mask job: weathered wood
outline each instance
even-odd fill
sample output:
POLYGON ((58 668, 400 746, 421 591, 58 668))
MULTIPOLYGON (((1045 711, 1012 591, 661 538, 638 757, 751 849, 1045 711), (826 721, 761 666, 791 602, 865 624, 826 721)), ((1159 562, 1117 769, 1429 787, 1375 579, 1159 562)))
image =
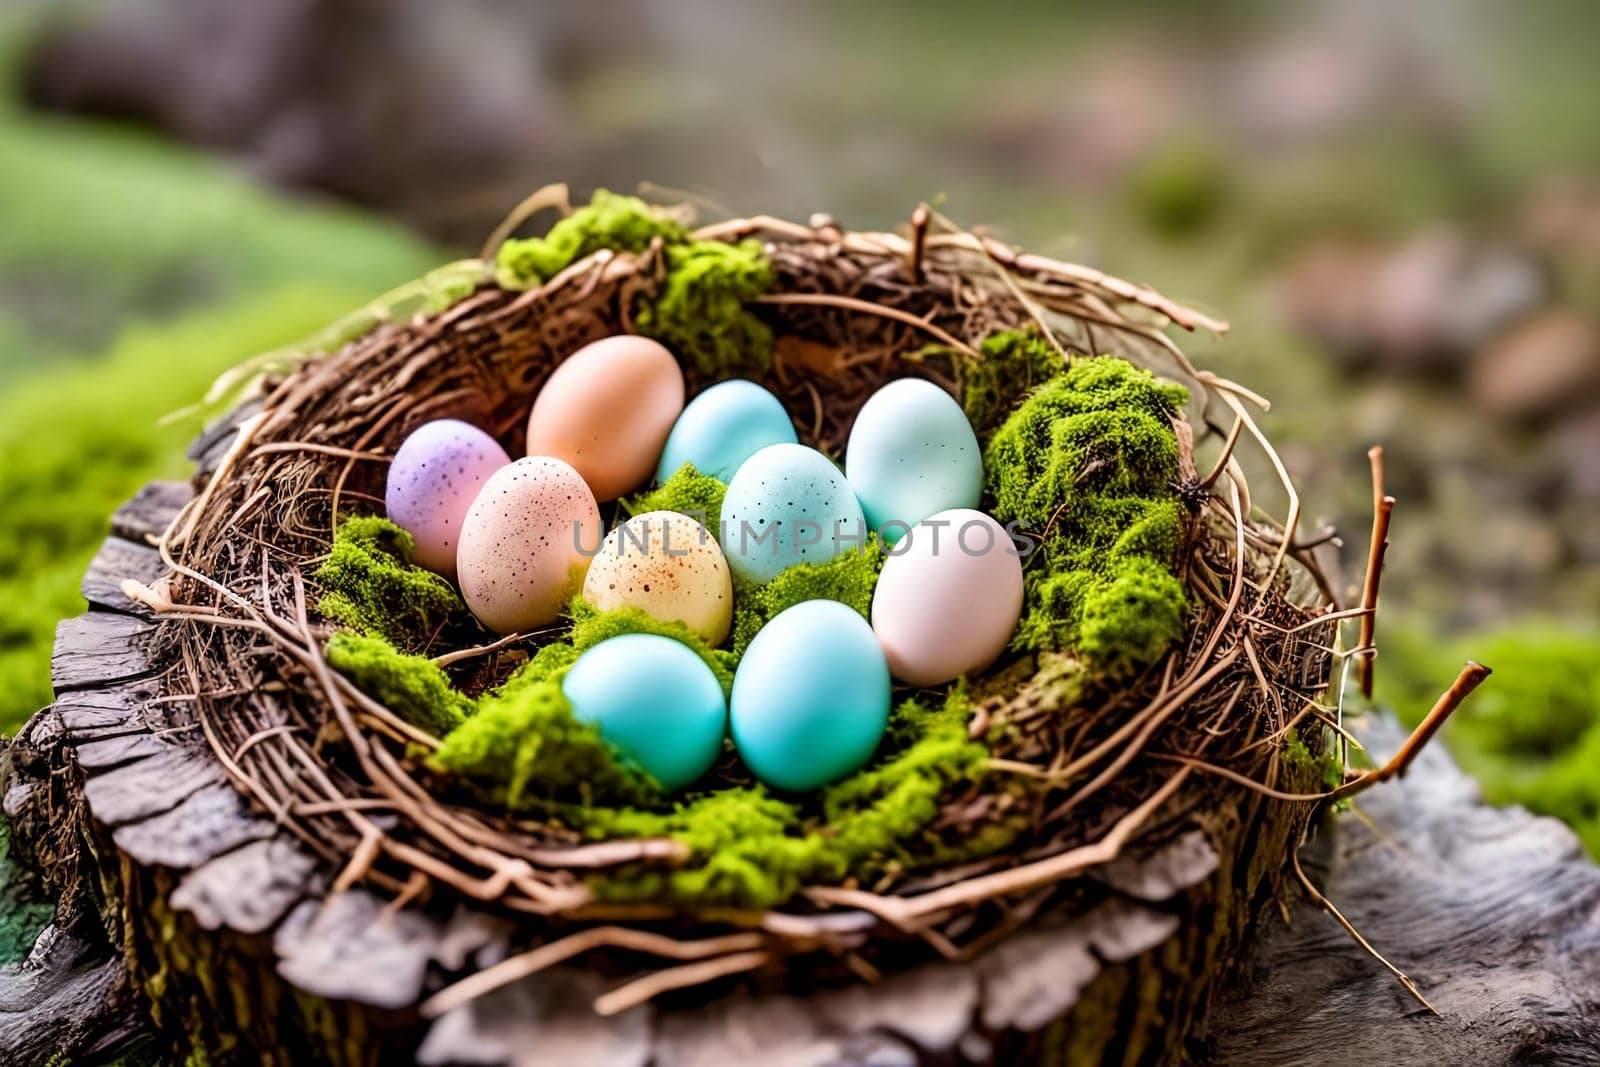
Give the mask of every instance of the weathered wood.
POLYGON ((162 534, 181 509, 193 497, 193 490, 189 483, 177 481, 153 481, 144 486, 126 503, 116 510, 111 519, 111 531, 114 536, 139 544, 151 544, 162 534))
POLYGON ((0 969, 0 1067, 38 1067, 42 1064, 92 1062, 105 1050, 116 1048, 145 1031, 144 1023, 137 1010, 137 997, 129 988, 122 960, 101 947, 89 946, 51 925, 40 934, 31 952, 24 961, 0 969))
POLYGON ((273 836, 256 840, 214 858, 186 875, 170 898, 173 908, 191 913, 204 930, 230 929, 247 934, 259 934, 271 930, 302 898, 320 888, 313 859, 288 836, 273 836))
POLYGON ((204 757, 195 748, 171 745, 155 755, 95 775, 84 782, 82 792, 91 813, 105 826, 114 828, 167 812, 204 787, 224 783, 228 780, 217 763, 204 757))
POLYGON ((70 740, 84 741, 132 733, 146 733, 152 728, 145 715, 146 705, 153 692, 148 683, 138 680, 126 683, 59 693, 54 708, 54 715, 60 726, 70 740))
POLYGON ((57 627, 51 666, 52 685, 57 693, 128 680, 146 675, 154 671, 144 645, 154 627, 151 623, 119 613, 92 612, 61 621, 57 627))
POLYGON ((130 578, 148 586, 166 572, 166 566, 155 548, 112 536, 106 540, 90 565, 80 585, 81 594, 91 606, 141 616, 149 616, 148 609, 128 598, 122 591, 122 582, 130 578))
MULTIPOLYGON (((1486 807, 1477 786, 1436 746, 1425 751, 1406 777, 1361 797, 1362 819, 1350 814, 1307 851, 1307 866, 1329 897, 1379 950, 1413 978, 1441 1015, 1428 1014, 1327 915, 1307 900, 1295 906, 1287 928, 1279 921, 1267 923, 1251 959, 1249 980, 1225 1001, 1211 1028, 1216 1058, 1241 1067, 1355 1063, 1459 1063, 1485 1067, 1521 1063, 1600 1064, 1600 868, 1585 857, 1575 836, 1561 823, 1519 809, 1486 807)), ((1380 762, 1404 739, 1392 720, 1379 720, 1360 733, 1380 762)))
POLYGON ((249 815, 239 792, 228 782, 199 788, 165 813, 115 828, 112 836, 118 848, 136 863, 187 871, 248 842, 266 839, 274 834, 272 823, 249 815))

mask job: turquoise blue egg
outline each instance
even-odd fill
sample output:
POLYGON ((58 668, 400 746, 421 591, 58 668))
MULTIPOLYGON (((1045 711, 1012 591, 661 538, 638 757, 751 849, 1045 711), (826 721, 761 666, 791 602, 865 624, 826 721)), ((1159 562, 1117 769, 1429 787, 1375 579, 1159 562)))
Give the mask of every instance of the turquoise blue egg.
POLYGON ((686 463, 692 463, 696 470, 727 482, 748 458, 767 445, 798 442, 791 418, 775 394, 748 380, 729 380, 713 386, 698 394, 679 415, 669 435, 657 471, 658 480, 664 482, 686 463))
POLYGON ((777 444, 761 449, 740 466, 729 483, 722 507, 720 542, 734 576, 748 582, 764 583, 795 564, 825 562, 845 552, 861 548, 867 535, 863 514, 853 490, 833 462, 816 450, 798 444, 777 444))
POLYGON ((690 647, 661 635, 627 634, 605 640, 583 653, 563 677, 562 689, 578 720, 596 724, 607 741, 669 790, 681 789, 697 780, 709 770, 720 753, 726 731, 727 707, 722 688, 709 666, 690 647))
POLYGON ((892 545, 912 526, 941 510, 978 507, 982 491, 983 473, 981 451, 971 424, 957 402, 940 387, 924 379, 906 378, 890 382, 872 395, 858 414, 846 447, 846 472, 850 484, 859 499, 869 525, 892 545))
POLYGON ((759 780, 780 790, 801 791, 818 788, 862 767, 871 759, 886 729, 890 706, 890 674, 882 651, 869 624, 850 607, 832 600, 812 600, 793 606, 772 619, 754 638, 737 667, 730 702, 730 728, 740 756, 759 780))

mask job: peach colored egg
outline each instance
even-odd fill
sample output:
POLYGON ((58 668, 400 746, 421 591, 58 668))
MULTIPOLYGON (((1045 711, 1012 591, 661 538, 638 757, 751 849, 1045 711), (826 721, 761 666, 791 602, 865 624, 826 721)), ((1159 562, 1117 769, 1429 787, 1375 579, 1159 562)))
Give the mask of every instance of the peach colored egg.
POLYGON ((457 554, 458 575, 463 598, 480 622, 502 634, 553 623, 582 585, 589 563, 602 540, 602 526, 597 504, 587 484, 570 465, 550 457, 532 456, 519 459, 493 474, 478 493, 463 522, 457 554))
POLYGON ((660 344, 642 336, 620 335, 594 342, 577 351, 555 369, 535 399, 528 426, 528 454, 551 456, 569 464, 582 475, 599 501, 609 501, 641 486, 652 476, 674 423, 684 406, 685 390, 682 372, 674 356, 660 344))
POLYGON ((937 685, 988 667, 1004 649, 1016 628, 1023 602, 1023 575, 1020 555, 1006 530, 994 519, 973 509, 942 510, 910 528, 886 559, 871 604, 871 623, 895 679, 914 686, 937 685))
POLYGON ((639 514, 609 533, 591 564, 584 582, 583 597, 601 611, 633 606, 656 618, 683 622, 714 647, 725 639, 732 624, 733 590, 730 569, 714 534, 690 516, 676 512, 658 511, 639 514))

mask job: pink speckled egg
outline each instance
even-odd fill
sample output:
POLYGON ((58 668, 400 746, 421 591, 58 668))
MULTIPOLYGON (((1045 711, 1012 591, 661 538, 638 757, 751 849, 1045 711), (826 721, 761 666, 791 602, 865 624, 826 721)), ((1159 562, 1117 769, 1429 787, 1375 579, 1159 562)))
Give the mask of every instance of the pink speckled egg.
POLYGON ((620 335, 593 342, 573 354, 554 370, 535 399, 528 426, 528 454, 556 457, 572 465, 588 483, 598 501, 612 500, 642 485, 653 475, 669 434, 684 405, 685 387, 682 372, 674 356, 658 342, 640 336, 620 335))
POLYGON ((1023 605, 1024 585, 1020 555, 1008 532, 994 519, 976 510, 960 508, 938 512, 910 528, 886 559, 871 604, 871 623, 895 679, 914 686, 934 686, 986 668, 999 656, 1013 635, 1023 605))
POLYGON ((585 480, 567 462, 544 456, 529 456, 503 467, 488 479, 464 519, 457 556, 459 582, 464 601, 483 624, 503 634, 553 623, 582 585, 591 558, 600 546, 603 531, 597 503, 585 480))
POLYGON ((455 574, 458 539, 466 514, 482 486, 498 470, 511 462, 507 453, 491 436, 475 426, 455 419, 441 419, 422 424, 405 439, 390 464, 386 487, 387 517, 414 536, 417 563, 446 576, 455 574))

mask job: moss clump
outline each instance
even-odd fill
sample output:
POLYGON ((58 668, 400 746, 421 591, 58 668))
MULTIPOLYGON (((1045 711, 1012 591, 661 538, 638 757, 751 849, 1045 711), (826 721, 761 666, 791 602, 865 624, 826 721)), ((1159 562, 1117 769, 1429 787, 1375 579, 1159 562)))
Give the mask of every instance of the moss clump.
POLYGON ((317 608, 326 617, 365 636, 384 638, 403 652, 419 652, 447 625, 466 621, 465 605, 447 579, 414 564, 414 541, 410 534, 385 518, 368 516, 349 518, 339 525, 328 557, 314 576, 322 589, 317 608))
POLYGON ((1291 728, 1286 734, 1283 752, 1284 758, 1291 766, 1310 770, 1324 789, 1333 790, 1343 783, 1344 769, 1337 746, 1328 744, 1320 755, 1313 755, 1296 729, 1291 728))
POLYGON ((638 330, 672 348, 680 359, 708 376, 763 369, 770 363, 774 339, 770 329, 746 304, 771 289, 776 275, 758 240, 751 239, 735 244, 706 240, 667 246, 667 278, 654 302, 645 301, 635 310, 638 330))
POLYGON ((1022 650, 1070 649, 1103 678, 1124 678, 1153 661, 1183 632, 1184 591, 1174 571, 1187 531, 1186 513, 1178 496, 1178 445, 1171 421, 1187 396, 1180 387, 1161 384, 1151 375, 1118 358, 1104 357, 1077 361, 1039 388, 1001 425, 986 449, 984 469, 998 520, 1016 523, 1039 540, 1040 560, 1029 560, 1026 609, 1013 644, 1022 650))
POLYGON ((660 486, 624 501, 624 505, 630 516, 656 511, 671 511, 690 515, 714 533, 719 530, 722 504, 728 485, 713 476, 700 473, 692 464, 686 462, 660 486))
POLYGON ((1010 330, 991 335, 980 344, 981 359, 956 357, 963 408, 978 435, 983 438, 1003 422, 1029 392, 1066 369, 1066 360, 1056 346, 1036 332, 1025 330, 1010 330))
POLYGON ((603 248, 641 253, 658 236, 671 244, 687 240, 687 230, 681 222, 640 199, 597 189, 590 203, 557 222, 544 237, 508 240, 498 249, 496 279, 503 288, 526 289, 541 284, 571 264, 603 248))
POLYGON ((496 690, 480 698, 466 720, 449 736, 431 761, 434 769, 460 776, 495 803, 510 809, 550 810, 552 805, 576 805, 579 813, 568 817, 577 820, 595 804, 632 804, 655 798, 659 789, 643 772, 620 759, 594 726, 576 721, 559 687, 566 672, 585 651, 613 637, 637 632, 671 637, 698 652, 726 692, 731 691, 734 661, 729 652, 711 649, 683 623, 660 620, 632 607, 602 613, 578 598, 570 609, 572 624, 568 639, 546 645, 496 690))
POLYGON ((387 639, 340 632, 332 635, 327 643, 325 653, 329 665, 350 679, 358 688, 409 722, 437 737, 443 737, 467 719, 473 711, 473 702, 454 688, 445 672, 426 657, 399 653, 387 639))
POLYGON ((967 738, 968 701, 956 691, 937 708, 907 700, 892 715, 888 754, 878 763, 823 790, 820 814, 770 794, 760 785, 723 789, 662 812, 619 810, 592 813, 586 829, 597 837, 625 836, 672 837, 688 847, 690 858, 671 871, 645 868, 596 881, 596 892, 607 899, 665 899, 758 908, 780 904, 809 882, 841 880, 850 874, 869 879, 892 865, 912 867, 986 853, 1004 846, 1015 832, 1008 827, 953 844, 932 831, 945 788, 980 775, 988 750, 967 738))
POLYGON ((649 801, 658 791, 650 779, 619 759, 595 726, 576 720, 557 680, 515 676, 498 691, 479 699, 475 713, 444 738, 441 746, 428 761, 432 769, 458 776, 510 811, 522 808, 532 802, 563 802, 586 806, 597 802, 633 804, 649 801))
POLYGON ((762 627, 783 610, 808 600, 821 599, 836 600, 851 607, 865 618, 869 617, 873 591, 883 563, 883 553, 873 540, 865 548, 843 554, 823 563, 798 565, 787 569, 765 584, 740 584, 736 593, 731 657, 737 662, 762 627))

